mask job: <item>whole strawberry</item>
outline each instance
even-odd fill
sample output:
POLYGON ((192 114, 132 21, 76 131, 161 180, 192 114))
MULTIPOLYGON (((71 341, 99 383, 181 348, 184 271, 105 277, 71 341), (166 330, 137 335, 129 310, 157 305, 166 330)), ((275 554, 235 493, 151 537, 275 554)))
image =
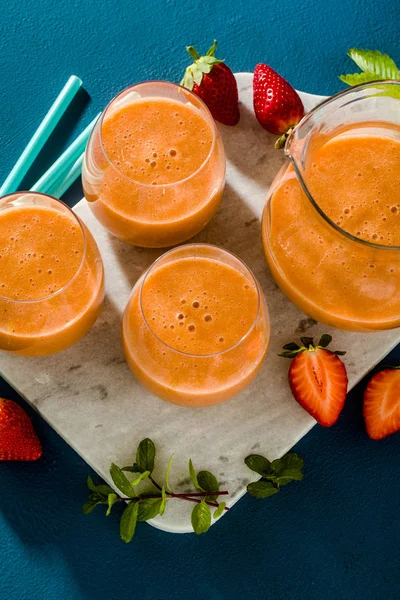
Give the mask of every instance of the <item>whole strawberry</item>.
POLYGON ((38 459, 42 454, 42 449, 41 444, 33 428, 32 422, 26 412, 16 403, 10 400, 0 398, 0 461, 33 461, 38 459))
POLYGON ((218 43, 214 40, 214 44, 210 47, 205 56, 200 56, 193 46, 186 47, 187 51, 194 60, 193 64, 187 67, 181 85, 197 94, 202 99, 209 109, 214 119, 226 125, 232 126, 237 124, 240 118, 238 99, 238 92, 236 80, 231 70, 223 61, 216 58, 215 51, 218 43))
POLYGON ((344 405, 347 392, 348 379, 345 366, 338 356, 345 354, 345 352, 337 351, 333 352, 326 349, 332 339, 330 335, 324 334, 316 345, 311 337, 301 337, 302 347, 293 342, 285 345, 280 356, 293 359, 288 372, 289 383, 292 393, 299 404, 322 426, 329 427, 335 423, 344 405))
POLYGON ((304 108, 301 99, 295 90, 288 82, 269 66, 261 63, 257 65, 254 72, 253 87, 253 101, 255 114, 260 124, 269 132, 280 136, 275 145, 276 149, 283 147, 290 132, 298 123, 304 115, 304 108))

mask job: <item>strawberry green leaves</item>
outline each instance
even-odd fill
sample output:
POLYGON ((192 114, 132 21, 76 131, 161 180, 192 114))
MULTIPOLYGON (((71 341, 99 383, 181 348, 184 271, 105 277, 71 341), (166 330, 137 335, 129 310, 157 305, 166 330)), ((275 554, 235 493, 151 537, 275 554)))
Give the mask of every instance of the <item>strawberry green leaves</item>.
POLYGON ((223 60, 216 59, 215 54, 217 43, 215 39, 213 44, 207 51, 205 56, 200 56, 196 49, 192 46, 187 46, 186 49, 189 54, 193 59, 193 64, 187 67, 183 78, 181 82, 182 86, 192 91, 194 84, 200 85, 203 78, 203 74, 207 74, 211 72, 212 69, 215 64, 223 63, 223 60))
POLYGON ((375 50, 365 50, 352 48, 348 50, 348 55, 356 64, 360 68, 362 72, 353 74, 343 75, 339 77, 343 82, 351 86, 364 83, 381 80, 400 80, 400 73, 394 61, 387 55, 375 50))
POLYGON ((275 459, 272 463, 262 456, 253 454, 246 457, 245 463, 250 469, 262 476, 261 480, 248 484, 247 489, 250 495, 259 498, 264 498, 272 496, 279 492, 280 486, 285 485, 293 481, 300 481, 303 477, 302 469, 304 465, 304 460, 298 455, 294 453, 289 453, 279 459, 275 459))
MULTIPOLYGON (((306 351, 310 351, 311 352, 320 349, 325 349, 332 342, 332 337, 328 334, 323 334, 320 339, 317 345, 314 344, 314 339, 311 337, 301 337, 301 345, 294 342, 287 343, 283 347, 283 351, 279 355, 279 356, 290 359, 294 358, 299 354, 306 351)), ((347 353, 344 351, 332 351, 332 354, 339 356, 345 355, 347 353)))
POLYGON ((189 501, 195 504, 192 515, 192 522, 194 531, 199 534, 205 533, 209 528, 212 520, 210 506, 216 508, 213 515, 214 520, 228 510, 225 502, 218 503, 217 498, 221 495, 227 495, 228 491, 220 491, 217 479, 211 472, 203 470, 196 474, 192 461, 189 461, 189 473, 197 492, 173 493, 169 481, 173 455, 169 459, 166 469, 164 482, 162 486, 154 479, 152 474, 154 469, 156 452, 155 446, 151 439, 147 438, 140 442, 136 452, 136 460, 133 465, 121 468, 113 462, 110 468, 110 475, 115 487, 122 493, 120 497, 113 488, 103 483, 96 485, 90 476, 86 480, 90 492, 89 499, 81 508, 84 515, 90 514, 99 503, 107 506, 106 515, 109 516, 115 504, 124 502, 125 506, 120 522, 120 537, 127 544, 134 538, 137 522, 144 522, 164 514, 168 500, 175 498, 189 501), (135 488, 144 482, 147 484, 145 493, 137 493, 135 488), (125 472, 137 474, 135 478, 129 480, 125 472), (155 488, 154 492, 148 490, 149 484, 155 488))

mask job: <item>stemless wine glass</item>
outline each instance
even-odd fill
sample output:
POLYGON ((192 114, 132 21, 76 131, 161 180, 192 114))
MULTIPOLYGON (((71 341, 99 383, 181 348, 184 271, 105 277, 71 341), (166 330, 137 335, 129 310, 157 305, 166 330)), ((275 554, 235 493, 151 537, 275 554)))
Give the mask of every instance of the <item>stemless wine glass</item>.
POLYGON ((123 344, 126 358, 131 369, 141 383, 162 399, 185 406, 196 407, 216 404, 227 400, 242 391, 259 371, 266 353, 270 334, 269 316, 265 299, 260 287, 252 272, 238 257, 218 247, 204 244, 188 244, 169 251, 160 257, 138 281, 133 289, 123 317, 123 344))
POLYGON ((0 349, 17 355, 34 356, 51 354, 64 349, 75 343, 90 330, 100 312, 104 296, 104 277, 102 260, 96 244, 88 229, 69 207, 55 198, 35 192, 20 192, 0 198, 0 349))
POLYGON ((94 215, 110 233, 125 242, 141 247, 166 247, 183 242, 198 233, 212 218, 221 200, 225 179, 225 156, 222 141, 210 112, 197 95, 178 85, 162 81, 150 81, 131 86, 115 97, 107 107, 92 132, 84 158, 82 178, 85 196, 94 215))
MULTIPOLYGON (((267 261, 275 279, 288 298, 310 316, 324 323, 343 329, 362 331, 389 329, 400 326, 400 247, 388 244, 383 235, 373 234, 367 240, 360 231, 349 232, 341 225, 343 217, 333 220, 320 206, 328 190, 320 190, 316 195, 310 183, 310 174, 318 165, 318 149, 327 148, 331 141, 366 138, 365 148, 368 153, 368 139, 388 140, 400 148, 400 82, 372 82, 354 87, 328 99, 306 115, 288 138, 284 151, 292 163, 283 167, 272 184, 263 214, 262 237, 267 261)), ((388 204, 382 204, 383 197, 388 194, 385 184, 379 184, 380 170, 386 167, 371 165, 368 176, 378 181, 376 195, 365 208, 364 225, 369 228, 373 216, 381 223, 400 213, 399 195, 388 198, 388 204)), ((337 176, 342 186, 348 184, 348 173, 356 180, 364 176, 356 163, 351 174, 346 163, 347 172, 339 172, 337 176)), ((346 217, 355 208, 352 204, 365 198, 355 198, 344 211, 346 217)), ((341 197, 330 190, 334 202, 340 203, 341 197)), ((390 175, 395 180, 400 181, 398 172, 390 175)), ((336 168, 324 165, 325 169, 336 168)), ((399 232, 400 222, 395 227, 399 232)))

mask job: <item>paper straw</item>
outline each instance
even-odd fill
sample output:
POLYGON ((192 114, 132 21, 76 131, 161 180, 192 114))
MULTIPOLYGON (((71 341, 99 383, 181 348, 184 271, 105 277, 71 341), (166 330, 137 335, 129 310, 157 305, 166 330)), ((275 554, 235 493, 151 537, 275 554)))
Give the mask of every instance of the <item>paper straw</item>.
POLYGON ((19 185, 36 158, 68 107, 79 89, 83 85, 81 79, 72 75, 67 82, 56 99, 16 163, 0 189, 0 196, 17 191, 19 185))
POLYGON ((99 113, 95 118, 74 141, 36 183, 31 187, 31 191, 36 191, 44 193, 48 193, 56 182, 61 179, 62 175, 72 167, 84 150, 91 132, 101 113, 99 113))
POLYGON ((52 189, 48 191, 49 194, 55 197, 60 199, 63 195, 75 181, 80 175, 82 171, 82 166, 84 155, 84 151, 71 168, 52 189))

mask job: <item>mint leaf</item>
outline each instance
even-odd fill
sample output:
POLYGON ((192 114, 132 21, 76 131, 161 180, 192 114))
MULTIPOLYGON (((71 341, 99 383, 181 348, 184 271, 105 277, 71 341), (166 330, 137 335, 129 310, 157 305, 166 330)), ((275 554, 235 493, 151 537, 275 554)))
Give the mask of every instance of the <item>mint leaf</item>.
POLYGON ((135 462, 133 466, 128 466, 122 467, 122 470, 127 472, 136 473, 140 473, 144 471, 142 470, 135 462))
POLYGON ((263 481, 265 480, 259 480, 261 481, 251 483, 247 485, 247 490, 249 494, 255 497, 260 498, 266 498, 275 494, 279 491, 271 482, 263 481))
POLYGON ((318 346, 325 348, 330 344, 332 340, 332 336, 328 334, 323 334, 320 339, 318 343, 318 346))
POLYGON ((159 511, 160 516, 162 516, 164 514, 166 506, 166 502, 167 498, 166 495, 165 486, 163 486, 161 491, 162 497, 160 506, 159 511))
POLYGON ((141 472, 147 471, 152 472, 154 468, 155 452, 155 446, 151 439, 147 438, 141 441, 138 447, 136 455, 136 461, 135 465, 139 468, 141 472))
POLYGON ((221 502, 218 507, 213 514, 213 519, 216 519, 222 515, 225 509, 226 505, 226 503, 225 502, 221 502))
POLYGON ((161 498, 144 498, 140 501, 139 505, 138 518, 137 520, 141 522, 146 521, 155 517, 160 513, 161 504, 163 499, 161 498))
POLYGON ((90 475, 89 477, 88 475, 87 480, 87 485, 88 489, 94 492, 96 492, 96 487, 90 475))
POLYGON ((251 470, 259 474, 264 477, 268 477, 272 472, 271 464, 269 460, 262 456, 257 454, 253 454, 246 457, 244 462, 251 470))
POLYGON ((82 509, 82 513, 85 515, 87 515, 91 513, 96 506, 98 502, 88 501, 83 505, 82 509))
POLYGON ((361 73, 357 73, 339 76, 339 79, 350 86, 360 85, 359 84, 372 82, 378 80, 379 78, 375 73, 369 72, 363 72, 361 73))
POLYGON ((169 485, 169 475, 174 455, 172 454, 168 462, 168 463, 165 476, 165 486, 166 490, 172 493, 172 491, 169 485))
POLYGON ((202 491, 203 491, 198 482, 197 476, 191 459, 189 459, 189 472, 193 483, 196 488, 202 491))
POLYGON ((117 495, 113 492, 108 495, 108 507, 106 513, 106 517, 107 515, 108 517, 111 512, 112 507, 117 500, 118 499, 117 495))
POLYGON ((277 481, 280 485, 284 485, 293 480, 299 481, 303 479, 302 469, 304 465, 304 461, 301 457, 294 453, 288 453, 280 459, 273 461, 271 466, 274 472, 277 477, 277 481))
POLYGON ((363 72, 375 74, 376 79, 392 79, 396 80, 399 79, 399 71, 394 61, 386 54, 384 54, 377 50, 365 50, 352 48, 348 50, 348 55, 357 65, 363 72))
POLYGON ((195 505, 193 509, 191 517, 191 521, 194 532, 199 535, 207 532, 211 525, 211 514, 209 506, 203 501, 195 505))
POLYGON ((130 498, 135 497, 135 492, 132 486, 122 470, 114 463, 112 463, 110 469, 110 474, 114 483, 119 490, 126 496, 130 498))
POLYGON ((130 502, 124 511, 121 518, 120 525, 120 534, 121 538, 125 543, 129 543, 132 539, 134 535, 136 527, 138 514, 138 510, 139 506, 138 502, 130 502))
MULTIPOLYGON (((211 472, 207 471, 200 471, 197 476, 198 483, 201 489, 207 492, 219 492, 219 487, 218 482, 215 476, 211 472)), ((207 496, 204 500, 216 500, 219 496, 207 496)))
MULTIPOLYGON (((198 483, 201 489, 207 492, 219 492, 219 485, 217 480, 215 476, 211 472, 207 471, 200 471, 197 476, 198 483)), ((205 496, 204 501, 217 500, 218 495, 214 495, 210 496, 205 496)))
POLYGON ((98 493, 107 497, 110 494, 114 493, 114 490, 109 486, 105 484, 99 484, 101 485, 97 485, 96 488, 97 493, 98 493))
POLYGON ((148 478, 150 474, 150 471, 147 470, 140 474, 136 479, 131 482, 131 485, 134 486, 138 485, 142 480, 148 478))

